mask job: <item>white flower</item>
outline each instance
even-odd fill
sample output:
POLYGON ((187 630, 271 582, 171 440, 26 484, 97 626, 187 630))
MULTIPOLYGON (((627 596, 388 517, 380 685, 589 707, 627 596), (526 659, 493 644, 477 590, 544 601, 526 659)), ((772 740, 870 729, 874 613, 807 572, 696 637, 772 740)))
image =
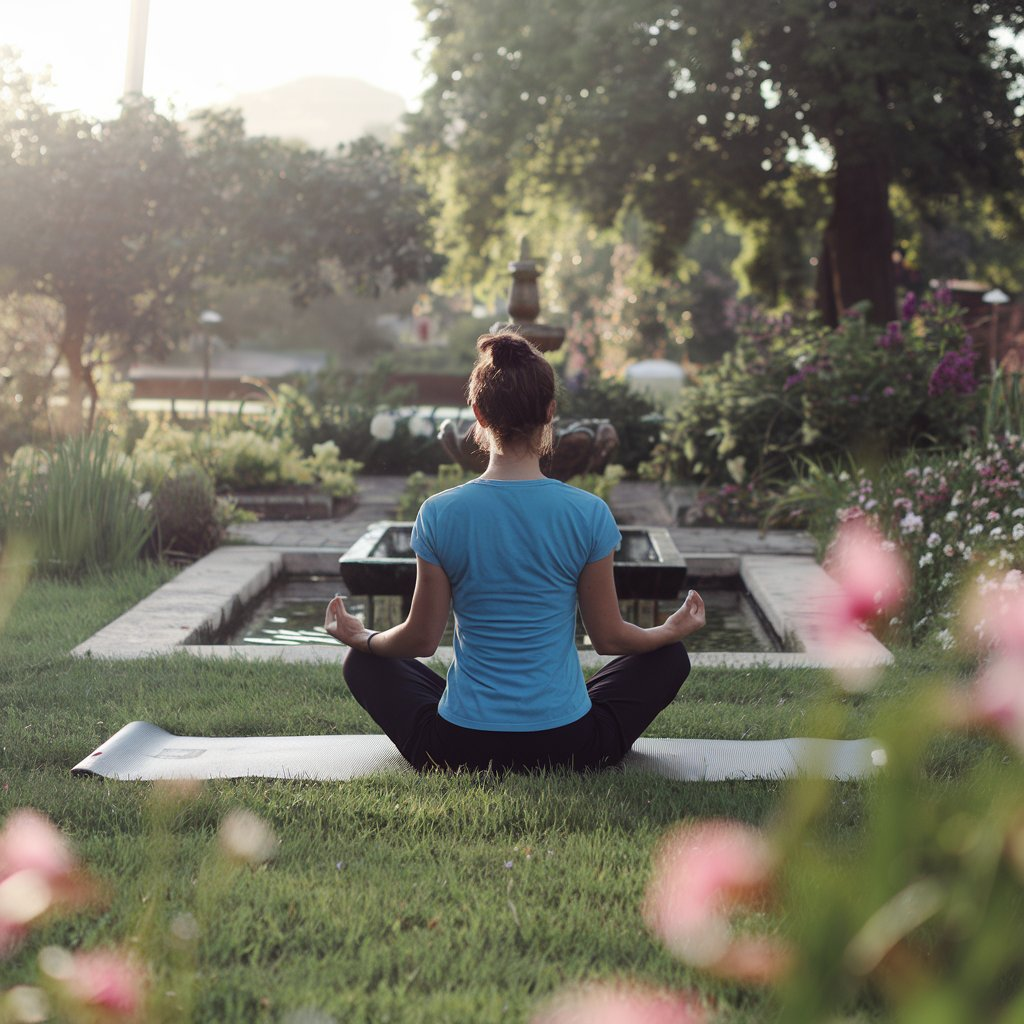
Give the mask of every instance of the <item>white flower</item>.
POLYGON ((881 550, 888 553, 896 550, 896 545, 894 541, 888 540, 883 540, 880 545, 881 550))
POLYGON ((416 414, 411 417, 408 422, 408 429, 411 436, 422 438, 427 438, 433 436, 434 432, 434 428, 433 423, 430 418, 421 414, 416 414))
POLYGON ((864 507, 867 512, 875 508, 878 504, 877 500, 873 499, 869 499, 869 500, 865 502, 864 507))
POLYGON ((955 641, 953 635, 949 629, 942 629, 937 635, 937 639, 944 650, 950 650, 954 645, 955 641))
POLYGON ((943 554, 947 557, 953 557, 955 550, 952 545, 948 544, 943 547, 943 554))
POLYGON ((921 568, 931 564, 933 561, 933 555, 931 551, 928 551, 921 556, 918 563, 921 568))
POLYGON ((947 512, 945 516, 945 521, 950 523, 955 522, 958 518, 958 512, 952 511, 947 512))
POLYGON ((981 533, 984 528, 982 524, 974 524, 968 531, 969 535, 976 535, 981 533))
POLYGON ((246 810, 238 809, 229 812, 222 821, 219 832, 221 850, 230 859, 259 865, 269 860, 276 854, 279 843, 271 828, 258 816, 246 810))
POLYGON ((963 501, 963 495, 962 491, 957 490, 954 494, 951 500, 951 507, 954 508, 958 507, 963 501))
POLYGON ((1015 541, 1019 541, 1024 538, 1024 523, 1018 523, 1013 525, 1012 538, 1015 541))
POLYGON ((394 416, 387 412, 379 412, 371 420, 369 429, 371 436, 380 441, 388 441, 394 436, 396 427, 396 421, 394 416))
POLYGON ((1020 507, 1013 510, 1011 514, 1014 518, 1020 518, 1024 517, 1024 507, 1020 507))
POLYGON ((926 544, 927 548, 934 548, 940 543, 941 539, 938 533, 933 532, 927 537, 926 544))
POLYGON ((922 517, 912 512, 907 512, 900 522, 900 528, 903 533, 919 532, 923 525, 923 521, 922 517))
POLYGON ((1004 532, 1002 527, 996 525, 990 532, 989 536, 994 539, 998 539, 1002 537, 1004 532))

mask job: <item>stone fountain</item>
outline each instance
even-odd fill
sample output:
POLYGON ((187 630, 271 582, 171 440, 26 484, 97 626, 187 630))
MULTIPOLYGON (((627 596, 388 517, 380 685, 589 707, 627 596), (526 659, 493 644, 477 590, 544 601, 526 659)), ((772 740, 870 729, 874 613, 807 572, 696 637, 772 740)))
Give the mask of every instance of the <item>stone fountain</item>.
MULTIPOLYGON (((547 476, 564 481, 582 473, 600 473, 605 469, 618 446, 618 434, 610 421, 603 419, 581 419, 565 421, 555 418, 554 423, 554 445, 552 453, 542 460, 542 470, 547 476)), ((530 257, 528 242, 525 237, 521 240, 519 259, 507 265, 512 278, 508 299, 509 324, 493 324, 492 331, 507 327, 524 337, 543 352, 555 351, 563 344, 566 329, 537 322, 540 311, 538 263, 530 257)), ((445 420, 440 425, 438 439, 447 456, 471 472, 484 472, 489 458, 475 443, 473 426, 459 430, 453 420, 445 420)))

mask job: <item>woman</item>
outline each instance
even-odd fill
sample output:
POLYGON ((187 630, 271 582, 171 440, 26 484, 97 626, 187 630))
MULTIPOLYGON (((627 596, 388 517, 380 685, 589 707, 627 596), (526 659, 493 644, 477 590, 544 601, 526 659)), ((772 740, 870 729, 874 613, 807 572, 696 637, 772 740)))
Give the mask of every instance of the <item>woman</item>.
POLYGON ((556 384, 551 366, 531 343, 508 330, 481 337, 467 393, 476 418, 476 440, 489 454, 488 468, 478 479, 428 498, 416 519, 411 542, 417 561, 417 578, 409 614, 403 623, 382 632, 367 630, 337 596, 328 605, 324 624, 329 633, 350 646, 343 671, 351 692, 414 767, 527 770, 559 765, 582 770, 618 763, 657 714, 673 699, 691 667, 681 640, 704 625, 704 603, 694 590, 664 624, 646 630, 621 619, 611 564, 621 536, 606 504, 591 494, 543 476, 539 460, 550 448, 556 384), (584 684, 574 641, 577 603, 596 652, 619 655, 584 684), (436 652, 452 605, 455 613, 454 659, 446 681, 415 659, 436 652))

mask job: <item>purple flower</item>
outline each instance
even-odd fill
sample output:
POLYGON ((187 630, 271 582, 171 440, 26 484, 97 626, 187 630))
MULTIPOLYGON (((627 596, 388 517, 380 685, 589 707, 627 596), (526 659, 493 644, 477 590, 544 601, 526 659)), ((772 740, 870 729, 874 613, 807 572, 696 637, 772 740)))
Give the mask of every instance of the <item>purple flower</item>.
POLYGON ((913 291, 908 291, 905 296, 903 301, 901 313, 902 319, 905 321, 912 319, 917 309, 917 297, 913 291))
POLYGON ((977 389, 978 383, 974 373, 975 363, 975 354, 973 348, 973 340, 968 334, 959 349, 951 350, 945 353, 933 371, 928 386, 928 396, 935 397, 948 393, 964 395, 974 393, 977 389))
POLYGON ((888 349, 896 346, 902 344, 903 338, 900 323, 897 321, 892 321, 887 324, 885 333, 878 340, 878 345, 883 348, 888 349))
POLYGON ((951 289, 944 285, 936 289, 935 296, 936 305, 943 306, 952 304, 953 298, 951 289))
POLYGON ((891 386, 886 386, 882 393, 884 397, 891 397, 895 395, 895 389, 891 386))

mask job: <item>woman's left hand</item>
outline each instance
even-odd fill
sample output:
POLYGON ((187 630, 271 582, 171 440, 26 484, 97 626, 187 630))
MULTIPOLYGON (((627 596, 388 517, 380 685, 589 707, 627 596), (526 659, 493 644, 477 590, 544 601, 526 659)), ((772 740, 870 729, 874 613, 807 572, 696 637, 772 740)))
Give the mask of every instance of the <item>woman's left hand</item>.
POLYGON ((341 597, 336 595, 329 603, 326 609, 324 627, 326 632, 348 646, 359 650, 366 651, 369 637, 372 631, 368 630, 360 619, 347 610, 341 597))

